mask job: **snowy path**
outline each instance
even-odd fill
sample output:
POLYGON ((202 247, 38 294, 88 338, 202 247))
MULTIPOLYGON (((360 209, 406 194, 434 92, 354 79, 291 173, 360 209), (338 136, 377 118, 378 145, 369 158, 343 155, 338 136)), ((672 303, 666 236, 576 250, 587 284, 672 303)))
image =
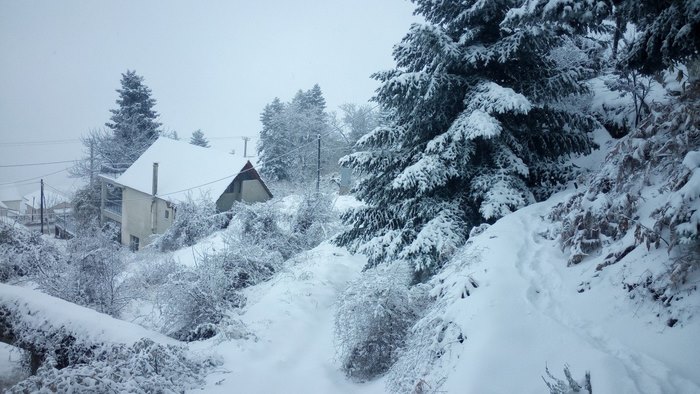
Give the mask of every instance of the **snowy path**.
POLYGON ((355 384, 347 381, 334 362, 333 329, 334 304, 348 281, 356 277, 366 262, 362 257, 349 255, 345 250, 325 243, 304 255, 297 264, 279 273, 272 281, 250 288, 247 293, 249 301, 240 318, 256 338, 231 340, 214 346, 213 350, 224 358, 223 371, 210 375, 204 391, 210 393, 328 393, 383 392, 383 383, 355 384))
POLYGON ((474 272, 474 277, 484 284, 465 302, 448 304, 443 313, 463 328, 469 339, 453 361, 456 373, 448 373, 448 380, 443 388, 450 392, 507 393, 511 392, 540 393, 546 390, 541 378, 547 365, 555 375, 563 378, 561 370, 566 362, 570 365, 575 378, 581 378, 586 370, 591 370, 594 393, 700 393, 700 344, 697 321, 691 321, 689 325, 664 331, 663 321, 650 326, 634 315, 629 301, 619 287, 611 287, 612 279, 580 295, 576 290, 583 277, 590 276, 590 267, 566 267, 566 259, 556 244, 540 235, 547 229, 542 218, 552 203, 544 203, 526 208, 501 220, 474 240, 473 250, 480 250, 480 261, 461 268, 474 272), (652 341, 664 346, 648 346, 652 341))

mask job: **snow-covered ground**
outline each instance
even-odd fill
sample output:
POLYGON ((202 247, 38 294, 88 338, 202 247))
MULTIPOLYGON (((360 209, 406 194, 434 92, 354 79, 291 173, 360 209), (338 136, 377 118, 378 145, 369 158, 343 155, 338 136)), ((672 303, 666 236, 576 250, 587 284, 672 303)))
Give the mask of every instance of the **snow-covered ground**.
POLYGON ((247 289, 248 304, 236 317, 241 320, 249 332, 245 337, 222 342, 215 340, 191 345, 194 351, 214 351, 222 357, 224 364, 214 373, 209 376, 204 391, 212 393, 363 393, 384 392, 382 381, 366 384, 356 384, 347 380, 334 361, 333 330, 334 305, 348 282, 357 276, 366 262, 362 256, 351 256, 346 250, 324 243, 318 247, 295 258, 291 264, 269 281, 247 289))
MULTIPOLYGON (((566 267, 567 258, 556 239, 556 224, 545 219, 553 206, 571 194, 570 190, 506 216, 467 243, 431 282, 435 301, 413 331, 413 338, 398 366, 383 377, 366 384, 347 380, 334 356, 334 313, 347 284, 358 278, 367 259, 326 242, 291 259, 271 280, 243 290, 249 302, 243 309, 230 312, 232 325, 222 334, 206 341, 189 343, 192 354, 216 355, 222 362, 206 379, 203 393, 384 393, 390 387, 403 387, 407 392, 418 385, 428 392, 467 393, 542 393, 548 391, 542 379, 546 368, 561 379, 563 367, 568 364, 576 380, 590 370, 594 393, 647 393, 651 394, 700 393, 700 297, 696 291, 675 302, 674 316, 682 318, 672 328, 667 325, 669 309, 651 301, 642 289, 628 290, 622 284, 642 276, 666 257, 663 250, 648 250, 641 245, 617 263, 600 271, 595 270, 606 252, 591 256, 576 266, 566 267)), ((126 323, 23 288, 0 285, 0 296, 8 302, 44 311, 52 322, 76 328, 88 327, 102 339, 129 342, 144 336, 156 337, 162 343, 177 342, 126 323)), ((220 232, 194 246, 174 253, 176 261, 193 265, 198 250, 222 247, 220 232)), ((0 350, 0 371, 11 376, 14 367, 7 362, 11 354, 0 350)), ((358 204, 350 196, 337 199, 335 208, 342 210, 358 204)), ((293 207, 299 199, 291 196, 280 203, 293 207)))
MULTIPOLYGON (((660 312, 652 304, 633 301, 622 287, 620 275, 629 268, 621 260, 619 269, 597 272, 591 262, 568 268, 559 244, 547 236, 551 225, 542 219, 560 197, 531 206, 505 217, 469 242, 462 255, 437 278, 444 283, 433 291, 442 295, 426 319, 440 318, 458 325, 467 339, 462 343, 454 342, 436 366, 428 369, 422 379, 431 385, 445 378, 444 392, 490 393, 541 393, 547 390, 541 379, 547 365, 554 375, 563 378, 562 367, 568 363, 575 378, 581 378, 586 370, 591 371, 594 393, 700 393, 700 323, 696 317, 670 329, 656 314, 660 312)), ((638 255, 627 258, 627 265, 643 259, 645 254, 655 255, 639 247, 638 255)), ((699 305, 697 292, 689 304, 699 305)))
MULTIPOLYGON (((625 276, 638 274, 664 252, 639 248, 613 267, 597 273, 595 259, 573 267, 566 267, 567 258, 551 235, 552 224, 544 218, 554 204, 564 199, 567 193, 562 193, 546 202, 527 207, 507 216, 471 240, 436 279, 433 292, 437 300, 422 322, 440 321, 455 325, 466 339, 460 342, 457 337, 444 339, 445 354, 437 360, 414 365, 413 379, 432 391, 455 393, 542 393, 548 391, 542 379, 547 366, 556 377, 564 378, 562 370, 567 363, 577 380, 590 370, 593 389, 598 393, 700 393, 700 323, 697 318, 699 301, 697 291, 686 302, 686 320, 673 327, 666 326, 662 307, 641 299, 633 299, 621 285, 625 276)), ((247 329, 246 335, 228 340, 217 339, 190 345, 194 351, 216 352, 223 359, 224 365, 207 378, 206 392, 280 393, 285 392, 329 393, 384 393, 386 377, 370 383, 359 384, 347 381, 334 360, 333 319, 336 302, 348 282, 356 278, 365 262, 363 256, 350 256, 346 250, 325 243, 300 256, 270 281, 247 289, 248 304, 237 317, 247 329)))

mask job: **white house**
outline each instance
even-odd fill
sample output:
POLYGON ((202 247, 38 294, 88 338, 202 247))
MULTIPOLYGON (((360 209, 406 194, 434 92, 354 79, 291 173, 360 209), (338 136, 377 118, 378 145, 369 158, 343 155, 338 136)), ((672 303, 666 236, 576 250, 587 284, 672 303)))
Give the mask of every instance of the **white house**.
POLYGON ((101 219, 103 223, 110 221, 119 226, 121 243, 137 250, 148 244, 154 234, 162 234, 173 222, 177 214, 177 204, 190 198, 206 198, 211 200, 221 212, 229 210, 235 201, 252 202, 261 202, 269 199, 273 196, 251 163, 245 158, 171 139, 160 137, 124 173, 115 178, 101 174, 102 186, 101 219))
MULTIPOLYGON (((44 190, 44 221, 54 223, 57 212, 61 213, 65 212, 69 213, 71 208, 69 198, 59 193, 49 190, 44 190)), ((24 217, 26 222, 33 223, 37 223, 41 221, 40 215, 41 211, 41 190, 37 190, 33 192, 25 195, 22 198, 24 206, 24 217)))
POLYGON ((24 207, 22 196, 16 186, 12 185, 5 185, 0 188, 0 203, 2 203, 1 213, 5 216, 13 217, 15 218, 24 213, 24 207))

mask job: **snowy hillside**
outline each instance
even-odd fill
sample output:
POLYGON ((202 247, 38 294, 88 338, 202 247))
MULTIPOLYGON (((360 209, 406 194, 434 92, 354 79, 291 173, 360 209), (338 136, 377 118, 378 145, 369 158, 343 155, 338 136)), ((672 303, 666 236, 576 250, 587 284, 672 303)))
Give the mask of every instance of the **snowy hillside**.
MULTIPOLYGON (((418 377, 424 387, 454 392, 485 393, 540 393, 546 390, 541 378, 547 366, 553 374, 563 379, 562 368, 568 363, 575 378, 582 378, 586 370, 591 372, 593 390, 598 393, 695 393, 700 391, 698 335, 700 323, 696 317, 670 329, 658 315, 664 307, 654 305, 622 287, 623 278, 640 275, 665 252, 639 250, 629 255, 612 270, 598 272, 594 261, 574 267, 566 267, 566 257, 555 240, 549 238, 552 224, 544 219, 553 205, 562 199, 561 195, 548 201, 525 208, 500 220, 481 234, 473 238, 448 267, 435 278, 433 294, 437 299, 435 306, 414 328, 406 353, 392 372, 391 381, 402 392, 409 392, 418 377)), ((700 298, 697 291, 683 301, 691 315, 700 312, 700 298)))

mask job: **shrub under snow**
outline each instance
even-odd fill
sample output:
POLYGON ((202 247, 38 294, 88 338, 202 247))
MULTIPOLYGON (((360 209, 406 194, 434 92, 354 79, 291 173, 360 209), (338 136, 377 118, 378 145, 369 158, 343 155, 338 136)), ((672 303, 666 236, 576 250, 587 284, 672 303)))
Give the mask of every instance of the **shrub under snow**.
POLYGON ((162 332, 179 340, 190 341, 204 339, 214 336, 218 331, 216 325, 223 320, 228 310, 245 305, 245 297, 236 291, 236 287, 227 274, 224 260, 220 256, 203 254, 194 267, 181 267, 169 275, 167 281, 158 289, 158 304, 165 323, 162 332))
POLYGON ((346 289, 345 293, 341 296, 335 319, 335 333, 337 356, 346 375, 351 378, 360 381, 369 380, 387 372, 397 359, 399 351, 405 342, 408 331, 418 318, 420 313, 421 297, 416 297, 416 291, 420 286, 410 288, 411 273, 407 265, 399 263, 391 265, 383 264, 367 270, 346 289))
POLYGON ((687 281, 689 274, 700 266, 700 152, 700 86, 696 85, 681 98, 660 108, 654 108, 654 113, 644 121, 640 127, 619 141, 610 152, 601 171, 594 175, 585 188, 554 208, 549 219, 561 223, 560 243, 570 254, 569 264, 578 264, 589 256, 599 254, 614 245, 597 270, 617 263, 638 247, 667 249, 671 264, 645 276, 635 283, 625 285, 632 289, 640 285, 649 290, 650 295, 667 305, 685 286, 691 292, 694 288, 687 281))
POLYGON ((592 389, 590 372, 586 372, 584 379, 580 381, 576 381, 572 376, 568 365, 565 365, 564 370, 566 381, 559 379, 552 375, 548 368, 546 368, 547 377, 542 377, 551 394, 575 394, 579 393, 584 394, 592 394, 592 389))
POLYGON ((220 229, 226 224, 226 215, 217 212, 216 206, 210 199, 203 196, 196 200, 189 195, 187 200, 177 204, 172 225, 161 235, 157 237, 151 245, 157 250, 164 251, 176 250, 185 246, 191 246, 201 239, 215 231, 220 229))
POLYGON ((195 360, 187 356, 185 347, 158 344, 148 339, 143 339, 129 346, 122 344, 109 344, 95 345, 89 349, 89 356, 80 362, 62 368, 58 366, 55 358, 49 357, 34 375, 10 388, 7 393, 65 393, 76 392, 109 393, 180 393, 187 389, 196 389, 202 385, 208 370, 217 364, 211 359, 195 360))

